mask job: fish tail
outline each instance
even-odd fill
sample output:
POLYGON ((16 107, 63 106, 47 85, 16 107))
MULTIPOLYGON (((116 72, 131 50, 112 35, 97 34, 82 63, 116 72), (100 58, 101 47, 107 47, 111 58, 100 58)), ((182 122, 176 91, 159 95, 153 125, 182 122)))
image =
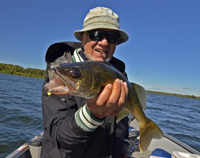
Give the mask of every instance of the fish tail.
POLYGON ((146 118, 148 119, 147 124, 144 124, 146 125, 140 127, 140 131, 139 146, 141 152, 142 152, 146 151, 150 144, 152 139, 160 139, 164 137, 164 135, 160 128, 150 119, 146 118))

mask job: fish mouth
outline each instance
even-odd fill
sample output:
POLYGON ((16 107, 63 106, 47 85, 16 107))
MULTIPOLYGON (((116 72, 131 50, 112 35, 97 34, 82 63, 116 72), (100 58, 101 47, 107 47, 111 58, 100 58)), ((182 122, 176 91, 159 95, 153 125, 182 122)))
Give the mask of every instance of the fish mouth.
POLYGON ((75 90, 75 86, 73 82, 69 82, 71 81, 65 76, 64 76, 58 72, 56 68, 52 69, 51 69, 47 72, 49 72, 49 79, 50 79, 49 83, 45 84, 44 86, 44 90, 51 93, 57 94, 61 95, 59 94, 68 94, 73 91, 75 90))

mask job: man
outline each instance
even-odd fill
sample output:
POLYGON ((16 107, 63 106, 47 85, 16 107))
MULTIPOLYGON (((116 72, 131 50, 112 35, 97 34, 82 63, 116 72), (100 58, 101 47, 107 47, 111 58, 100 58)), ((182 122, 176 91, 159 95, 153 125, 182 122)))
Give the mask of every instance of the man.
MULTIPOLYGON (((43 116, 44 136, 42 146, 42 151, 41 156, 46 158, 51 157, 57 158, 61 157, 74 158, 112 158, 123 158, 130 157, 128 150, 128 117, 123 118, 120 122, 116 123, 116 117, 125 104, 128 93, 127 84, 118 79, 112 85, 110 84, 106 85, 100 94, 96 98, 89 100, 83 98, 72 96, 63 96, 51 94, 49 96, 44 90, 42 98, 43 108, 43 116)), ((110 62, 113 65, 126 76, 124 63, 118 59, 114 58, 113 55, 117 45, 127 41, 129 36, 119 28, 119 16, 109 9, 102 7, 97 7, 90 10, 84 20, 83 29, 74 33, 75 37, 81 42, 82 47, 77 43, 61 43, 51 46, 48 50, 46 55, 47 69, 68 62, 78 62, 87 60, 104 61, 110 62)), ((44 84, 49 81, 47 73, 46 75, 44 84)))

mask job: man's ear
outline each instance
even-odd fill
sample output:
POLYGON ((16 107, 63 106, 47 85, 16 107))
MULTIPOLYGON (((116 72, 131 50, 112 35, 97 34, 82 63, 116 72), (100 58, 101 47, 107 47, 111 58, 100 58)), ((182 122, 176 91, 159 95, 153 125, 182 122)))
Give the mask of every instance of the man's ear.
POLYGON ((81 45, 84 46, 86 42, 85 41, 86 35, 85 31, 82 35, 81 40, 81 45))

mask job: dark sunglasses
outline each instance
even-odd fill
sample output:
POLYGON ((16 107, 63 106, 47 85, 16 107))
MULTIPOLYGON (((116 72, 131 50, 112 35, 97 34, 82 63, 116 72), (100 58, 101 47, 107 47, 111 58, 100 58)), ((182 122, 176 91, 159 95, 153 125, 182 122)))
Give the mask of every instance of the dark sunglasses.
POLYGON ((106 35, 106 38, 108 42, 108 43, 113 44, 117 44, 117 43, 119 39, 119 34, 115 32, 108 32, 100 30, 90 30, 92 31, 88 31, 90 39, 94 41, 99 41, 103 40, 103 39, 106 35))

